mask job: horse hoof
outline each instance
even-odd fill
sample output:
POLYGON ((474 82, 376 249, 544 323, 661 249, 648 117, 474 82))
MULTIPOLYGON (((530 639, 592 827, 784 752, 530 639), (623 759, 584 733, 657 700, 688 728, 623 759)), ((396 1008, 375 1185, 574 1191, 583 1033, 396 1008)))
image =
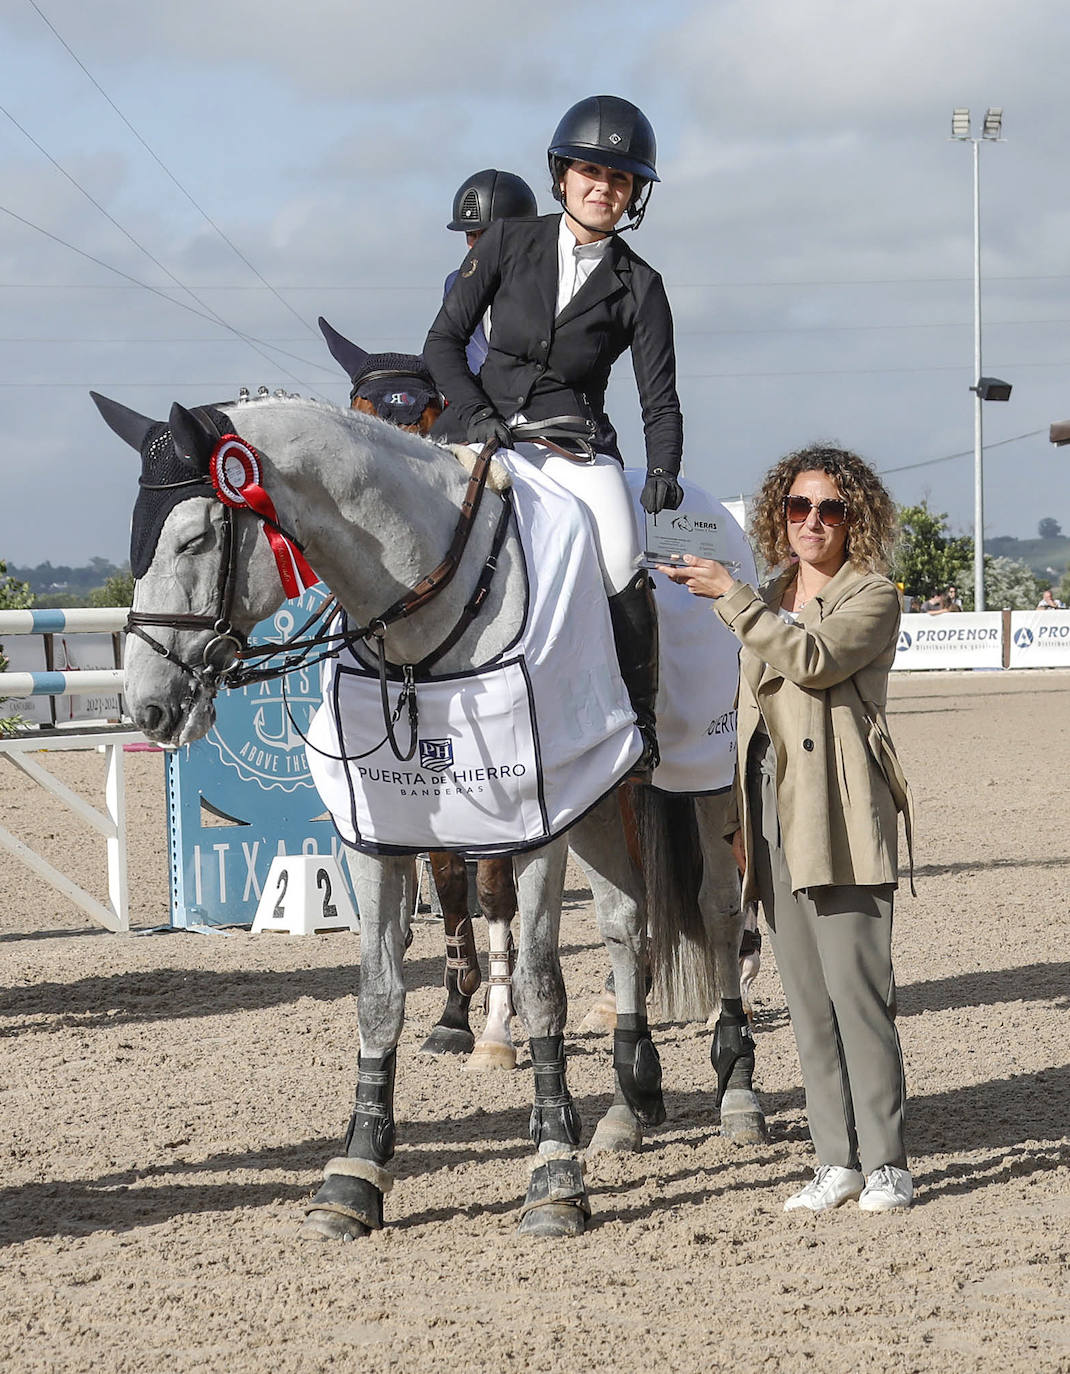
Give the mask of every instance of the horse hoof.
POLYGON ((475 1043, 474 1034, 469 1030, 448 1027, 436 1024, 418 1052, 421 1054, 437 1056, 450 1054, 465 1055, 472 1053, 475 1043))
POLYGON ((767 1130, 764 1116, 757 1098, 753 1092, 740 1089, 730 1089, 725 1092, 720 1111, 721 1136, 738 1145, 763 1144, 767 1139, 767 1130))
POLYGON ((512 1045, 489 1041, 476 1043, 465 1065, 466 1071, 474 1071, 515 1070, 517 1061, 516 1049, 512 1045))
POLYGON ((588 1157, 600 1153, 634 1153, 640 1150, 643 1137, 641 1128, 628 1107, 620 1104, 614 1104, 597 1124, 590 1143, 585 1152, 588 1157))
POLYGON ((614 993, 604 990, 592 1005, 579 1027, 579 1031, 602 1034, 612 1032, 617 1026, 617 1009, 614 993))
POLYGON ((360 1221, 333 1211, 315 1209, 308 1213, 298 1233, 298 1238, 303 1240, 324 1241, 350 1241, 363 1238, 370 1233, 370 1228, 360 1221))
POLYGON ((518 1227, 518 1234, 525 1236, 544 1237, 568 1237, 582 1235, 586 1228, 586 1215, 580 1207, 570 1203, 551 1203, 526 1212, 518 1227))

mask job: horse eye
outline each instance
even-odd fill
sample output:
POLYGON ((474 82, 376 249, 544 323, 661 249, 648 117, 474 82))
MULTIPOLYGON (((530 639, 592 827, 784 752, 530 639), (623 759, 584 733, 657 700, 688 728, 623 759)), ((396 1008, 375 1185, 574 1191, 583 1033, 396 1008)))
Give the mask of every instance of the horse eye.
POLYGON ((191 537, 179 549, 180 554, 188 554, 193 555, 207 551, 215 544, 215 529, 213 525, 191 537))

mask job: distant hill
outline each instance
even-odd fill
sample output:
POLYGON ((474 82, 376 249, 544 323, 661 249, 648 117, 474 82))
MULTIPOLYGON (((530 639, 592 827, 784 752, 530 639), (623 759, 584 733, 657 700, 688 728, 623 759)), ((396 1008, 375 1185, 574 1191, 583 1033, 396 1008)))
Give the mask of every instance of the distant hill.
POLYGON ((1008 536, 985 537, 985 552, 995 557, 1005 557, 1025 563, 1039 579, 1058 582, 1070 565, 1070 536, 1059 535, 1054 538, 1023 540, 1008 536))
POLYGON ((8 572, 11 577, 29 584, 38 606, 73 607, 88 604, 89 594, 123 569, 123 565, 116 565, 101 557, 95 557, 84 567, 73 567, 45 562, 33 567, 18 567, 9 563, 8 572))

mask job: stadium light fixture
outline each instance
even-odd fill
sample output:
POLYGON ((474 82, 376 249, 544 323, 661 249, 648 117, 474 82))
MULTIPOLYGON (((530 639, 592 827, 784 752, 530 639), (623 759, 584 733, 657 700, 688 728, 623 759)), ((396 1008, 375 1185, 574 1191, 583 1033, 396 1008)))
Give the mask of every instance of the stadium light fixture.
POLYGON ((981 401, 1008 402, 1012 392, 1012 384, 997 378, 987 377, 980 377, 976 386, 969 389, 977 393, 981 401))

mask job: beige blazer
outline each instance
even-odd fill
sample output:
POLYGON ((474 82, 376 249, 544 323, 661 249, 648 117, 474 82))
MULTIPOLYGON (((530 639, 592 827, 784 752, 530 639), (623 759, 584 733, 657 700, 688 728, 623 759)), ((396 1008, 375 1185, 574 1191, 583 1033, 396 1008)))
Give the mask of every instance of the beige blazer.
POLYGON ((743 900, 756 898, 752 864, 752 824, 743 774, 750 744, 762 717, 776 751, 776 789, 783 848, 795 891, 817 885, 897 884, 898 810, 905 811, 910 841, 912 812, 909 789, 891 743, 886 716, 888 676, 896 652, 900 615, 899 595, 892 581, 879 573, 861 573, 847 564, 801 609, 798 626, 783 621, 776 612, 794 570, 784 572, 757 592, 741 581, 713 603, 717 614, 741 641, 738 734, 737 805, 747 853, 743 900))

